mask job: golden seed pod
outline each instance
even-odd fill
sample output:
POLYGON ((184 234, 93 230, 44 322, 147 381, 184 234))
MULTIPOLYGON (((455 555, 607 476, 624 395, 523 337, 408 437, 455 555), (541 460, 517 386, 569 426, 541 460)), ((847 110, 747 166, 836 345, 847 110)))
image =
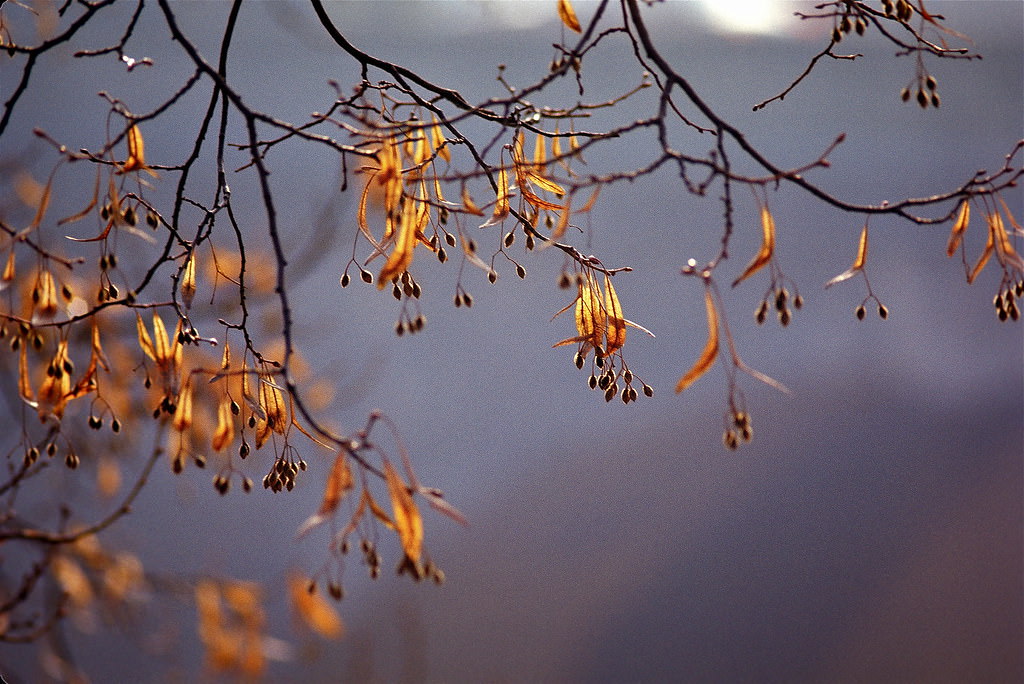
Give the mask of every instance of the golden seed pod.
POLYGON ((839 43, 842 39, 842 33, 839 27, 835 27, 832 32, 832 42, 839 43))
POLYGON ((328 593, 333 599, 337 601, 341 601, 344 596, 344 592, 342 587, 340 583, 332 581, 328 583, 328 593))
POLYGON ((527 234, 525 242, 525 246, 528 251, 532 251, 535 246, 535 242, 534 238, 532 234, 527 234))
POLYGON ((119 433, 121 429, 121 425, 120 421, 115 417, 111 422, 111 430, 115 433, 119 433))
POLYGON ((744 425, 740 430, 740 437, 744 443, 749 443, 752 439, 752 428, 748 425, 744 425))
POLYGON ((735 450, 738 446, 738 441, 736 433, 732 429, 726 430, 723 434, 723 442, 726 447, 731 450, 735 450))
POLYGON ((156 213, 151 210, 147 212, 146 218, 146 222, 149 227, 153 229, 156 229, 158 225, 158 217, 156 213))
POLYGON ((839 28, 842 33, 849 33, 852 27, 849 15, 844 15, 841 20, 839 28))
POLYGON ((395 331, 398 337, 404 336, 405 328, 404 324, 400 319, 395 326, 395 331))
POLYGON ((788 292, 784 288, 777 291, 775 299, 775 306, 778 311, 783 311, 786 307, 788 296, 788 292))

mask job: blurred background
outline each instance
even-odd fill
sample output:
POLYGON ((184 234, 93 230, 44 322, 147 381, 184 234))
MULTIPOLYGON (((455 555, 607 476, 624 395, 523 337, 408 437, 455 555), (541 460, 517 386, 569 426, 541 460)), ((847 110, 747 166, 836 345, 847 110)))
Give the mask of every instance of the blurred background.
MULTIPOLYGON (((413 338, 393 335, 398 304, 372 287, 337 287, 356 229, 354 191, 338 194, 338 159, 299 144, 276 148, 268 158, 291 253, 298 330, 312 369, 339 387, 331 414, 342 427, 357 428, 374 408, 396 421, 422 481, 441 488, 471 521, 467 529, 428 513, 426 546, 448 577, 444 586, 418 586, 387 571, 374 583, 354 558, 344 575, 346 638, 337 643, 295 641, 284 599, 273 595, 290 567, 313 573, 325 561, 326 530, 295 542, 294 530, 318 506, 327 465, 309 454, 310 472, 290 494, 216 495, 202 470, 175 477, 161 466, 128 520, 109 531, 104 543, 137 551, 147 567, 189 576, 211 572, 267 583, 270 634, 295 644, 290 660, 272 665, 271 678, 282 681, 848 681, 1013 682, 1024 678, 1024 349, 1021 324, 999 323, 991 303, 1000 279, 994 264, 968 288, 959 259, 944 256, 949 225, 928 228, 881 217, 872 221, 868 274, 890 317, 853 317, 865 291, 858 278, 824 291, 823 284, 852 263, 862 223, 786 186, 768 194, 778 231, 777 259, 806 302, 786 329, 752 320, 767 280, 762 273, 725 294, 731 328, 744 361, 787 385, 791 396, 741 376, 755 436, 751 444, 729 453, 720 441, 727 385, 720 365, 680 397, 671 388, 699 354, 707 334, 701 286, 678 275, 682 263, 714 255, 721 229, 721 205, 686 194, 669 172, 605 191, 575 243, 607 264, 634 268, 614 281, 627 317, 654 331, 655 340, 632 332, 624 350, 631 369, 656 389, 654 399, 606 404, 556 342, 573 334, 570 316, 549 320, 570 298, 555 285, 563 260, 553 252, 526 255, 524 282, 507 269, 493 286, 477 271, 463 281, 476 300, 472 309, 452 308, 457 265, 416 264, 429 325, 413 338)), ((670 3, 645 9, 659 46, 704 97, 777 163, 796 166, 818 157, 840 131, 847 140, 811 178, 846 200, 869 202, 950 191, 981 168, 996 169, 1024 131, 1024 5, 1018 2, 932 2, 927 7, 974 41, 983 61, 925 59, 942 95, 942 108, 925 110, 899 101, 899 90, 914 79, 914 62, 871 36, 842 42, 839 51, 864 53, 857 61, 825 61, 786 99, 754 114, 752 106, 786 88, 821 48, 830 27, 794 18, 809 3, 670 3)), ((355 45, 458 89, 472 102, 499 94, 498 63, 511 83, 524 86, 545 70, 561 31, 553 2, 385 2, 330 2, 337 25, 355 45)), ((26 132, 19 148, 5 140, 4 155, 38 155, 37 176, 49 170, 53 155, 28 134, 37 125, 71 146, 97 146, 104 138, 106 90, 140 113, 168 97, 190 71, 153 10, 144 14, 128 53, 156 64, 127 73, 115 60, 73 60, 73 50, 108 45, 134 3, 127 3, 40 67, 11 125, 26 132)), ((329 42, 304 3, 255 2, 242 9, 228 72, 246 101, 282 119, 301 121, 334 101, 328 80, 355 84, 359 70, 329 42)), ((92 635, 69 631, 71 653, 95 681, 193 680, 202 668, 190 602, 163 602, 163 613, 145 629, 102 626, 92 635)), ((640 82, 628 43, 611 41, 584 59, 585 100, 605 100, 640 82)), ((146 135, 148 161, 180 160, 205 107, 206 92, 185 99, 146 135)), ((183 29, 213 62, 229 3, 175 2, 183 29)), ((746 194, 738 199, 737 232, 724 282, 739 272, 761 243, 756 204, 746 194)), ((639 139, 594 149, 587 171, 640 165, 655 152, 639 139)), ((41 676, 29 649, 2 646, 0 671, 13 683, 41 676)), ((620 123, 646 114, 646 94, 614 110, 620 123)), ((678 148, 705 154, 711 137, 679 132, 678 148)), ((258 235, 265 222, 255 193, 242 222, 258 235)), ((251 172, 229 178, 236 200, 255 191, 251 172)), ((975 224, 966 236, 970 259, 981 251, 985 237, 975 224)), ((55 197, 53 215, 85 205, 81 197, 55 197)), ((1024 216, 1020 191, 1004 198, 1017 217, 1024 216)), ((549 95, 556 104, 577 97, 570 85, 549 95)), ((1 64, 4 100, 17 73, 1 64)), ((258 480, 269 462, 259 461, 249 475, 258 480)), ((582 19, 595 5, 576 1, 582 19)))

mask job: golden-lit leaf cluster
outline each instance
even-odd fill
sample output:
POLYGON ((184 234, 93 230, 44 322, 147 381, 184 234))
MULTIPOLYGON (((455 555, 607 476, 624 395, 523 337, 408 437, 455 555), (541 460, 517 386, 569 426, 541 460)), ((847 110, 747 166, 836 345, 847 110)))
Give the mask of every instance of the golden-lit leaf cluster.
POLYGON ((260 677, 263 673, 267 663, 265 628, 265 619, 260 588, 253 583, 234 581, 217 582, 211 579, 201 579, 196 584, 194 591, 198 622, 197 631, 205 650, 207 667, 213 674, 235 674, 247 677, 260 677))
POLYGON ((296 573, 289 575, 288 584, 289 597, 294 615, 303 625, 321 637, 328 639, 340 639, 344 633, 344 624, 336 609, 316 589, 316 585, 296 573))

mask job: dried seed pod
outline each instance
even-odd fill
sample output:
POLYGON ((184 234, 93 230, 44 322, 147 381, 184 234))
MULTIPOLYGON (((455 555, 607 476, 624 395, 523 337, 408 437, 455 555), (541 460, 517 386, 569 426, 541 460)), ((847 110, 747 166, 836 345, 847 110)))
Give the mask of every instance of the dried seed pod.
POLYGON ((878 310, 878 314, 881 319, 885 320, 888 316, 888 308, 883 305, 879 303, 878 310))
POLYGON ((440 247, 437 252, 437 257, 440 263, 445 263, 447 259, 447 254, 443 247, 440 247))
POLYGON ((798 294, 793 301, 793 305, 796 310, 802 309, 803 301, 802 297, 798 294))
POLYGON ((526 275, 526 271, 524 267, 520 265, 516 265, 516 272, 518 276, 522 279, 525 279, 526 275))
POLYGON ((855 310, 855 314, 858 320, 864 320, 866 314, 866 310, 863 305, 859 305, 855 310))
POLYGON ((779 323, 784 327, 788 326, 791 320, 791 315, 788 309, 784 309, 778 313, 779 323))
POLYGON ((762 301, 761 303, 755 311, 755 320, 759 326, 764 323, 766 319, 768 309, 768 305, 767 301, 762 301))
POLYGON ((643 393, 649 398, 653 397, 654 393, 653 388, 645 383, 643 386, 643 393))
POLYGON ((514 231, 509 231, 504 238, 503 243, 505 247, 511 247, 513 244, 515 239, 515 235, 514 231))
POLYGON ((372 273, 366 270, 361 269, 360 274, 362 281, 368 284, 373 282, 373 277, 372 273))
POLYGON ((738 440, 735 431, 731 430, 726 430, 723 434, 723 442, 726 447, 731 450, 735 450, 738 446, 738 440))
POLYGON ((340 284, 342 288, 346 288, 350 282, 350 277, 346 271, 340 278, 340 284))

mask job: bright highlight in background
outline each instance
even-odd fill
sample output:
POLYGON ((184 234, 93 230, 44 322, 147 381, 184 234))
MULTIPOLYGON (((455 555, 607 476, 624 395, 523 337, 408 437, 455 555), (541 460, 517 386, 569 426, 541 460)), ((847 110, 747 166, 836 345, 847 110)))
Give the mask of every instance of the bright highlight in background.
POLYGON ((786 18, 791 15, 786 6, 792 7, 792 3, 788 3, 775 0, 702 0, 703 9, 715 28, 723 32, 743 34, 767 34, 779 32, 786 18))

